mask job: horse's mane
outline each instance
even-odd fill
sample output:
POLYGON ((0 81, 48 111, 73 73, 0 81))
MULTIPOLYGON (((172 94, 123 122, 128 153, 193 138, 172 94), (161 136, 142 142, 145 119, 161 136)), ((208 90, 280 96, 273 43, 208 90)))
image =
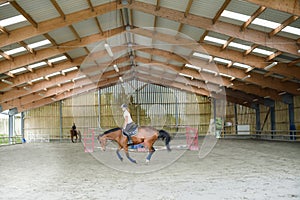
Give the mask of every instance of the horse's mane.
POLYGON ((122 130, 120 129, 122 128, 118 127, 116 128, 115 128, 105 131, 102 135, 108 134, 112 132, 114 132, 118 130, 122 130))

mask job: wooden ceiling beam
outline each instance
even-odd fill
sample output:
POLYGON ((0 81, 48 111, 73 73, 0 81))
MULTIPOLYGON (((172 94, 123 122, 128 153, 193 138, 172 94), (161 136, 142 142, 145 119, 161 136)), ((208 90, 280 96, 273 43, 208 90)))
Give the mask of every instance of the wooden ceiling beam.
POLYGON ((28 21, 29 21, 34 28, 38 28, 38 23, 34 21, 32 17, 15 1, 10 1, 10 4, 24 16, 27 20, 28 21))
POLYGON ((300 1, 298 0, 263 0, 265 1, 257 0, 245 0, 251 3, 255 4, 276 10, 278 10, 284 12, 291 13, 289 14, 300 16, 300 1))
POLYGON ((268 37, 266 33, 260 31, 249 29, 243 32, 240 32, 240 26, 234 25, 229 23, 217 21, 213 26, 211 23, 211 19, 203 17, 190 14, 186 17, 184 17, 184 13, 176 10, 161 7, 159 11, 155 11, 155 6, 153 5, 141 2, 136 1, 131 4, 126 6, 126 7, 140 11, 145 13, 154 15, 160 17, 166 18, 177 22, 182 23, 199 28, 219 33, 224 34, 230 37, 234 37, 243 40, 252 42, 259 45, 266 46, 270 48, 277 49, 280 51, 289 53, 298 56, 298 47, 294 40, 286 38, 280 36, 276 36, 272 37, 272 39, 268 37), (280 45, 285 44, 287 45, 280 45))
POLYGON ((8 61, 1 61, 0 63, 1 67, 0 69, 0 73, 4 73, 11 70, 24 66, 44 60, 50 57, 51 57, 62 54, 74 49, 81 47, 85 47, 85 46, 94 42, 99 42, 99 41, 107 39, 107 37, 115 35, 119 33, 123 32, 123 28, 116 28, 118 29, 114 29, 107 31, 102 35, 96 34, 81 38, 81 41, 75 40, 60 44, 58 48, 48 48, 37 51, 35 55, 29 54, 25 54, 14 58, 14 62, 8 61))
POLYGON ((57 0, 51 0, 52 5, 53 5, 60 15, 62 19, 63 18, 65 21, 66 17, 66 16, 59 5, 56 1, 57 0))
MULTIPOLYGON (((244 57, 242 52, 235 51, 227 48, 226 51, 220 51, 220 48, 216 46, 204 43, 199 44, 195 44, 194 40, 190 40, 185 38, 180 38, 166 34, 158 32, 153 33, 155 32, 140 28, 131 30, 133 33, 159 40, 170 43, 175 45, 177 44, 195 51, 211 55, 211 56, 218 57, 230 60, 233 62, 237 62, 246 64, 251 66, 255 66, 255 68, 259 68, 263 69, 268 65, 264 58, 257 56, 253 55, 249 55, 244 57)), ((285 76, 296 77, 294 78, 300 79, 300 71, 299 67, 295 66, 289 66, 289 70, 287 70, 287 64, 283 63, 279 63, 274 67, 269 70, 275 73, 281 74, 285 76)))
POLYGON ((0 47, 6 46, 17 42, 26 40, 26 39, 30 38, 47 33, 60 28, 65 27, 84 20, 91 18, 96 17, 103 14, 108 13, 117 9, 121 5, 119 5, 115 2, 110 2, 105 4, 94 7, 95 12, 93 12, 89 9, 87 9, 66 15, 66 19, 61 21, 61 17, 59 17, 38 23, 38 29, 35 28, 31 26, 28 26, 17 29, 10 32, 10 38, 5 35, 0 35, 0 47))
POLYGON ((189 1, 185 10, 184 16, 185 16, 186 18, 189 13, 191 7, 193 3, 193 0, 189 0, 189 1))

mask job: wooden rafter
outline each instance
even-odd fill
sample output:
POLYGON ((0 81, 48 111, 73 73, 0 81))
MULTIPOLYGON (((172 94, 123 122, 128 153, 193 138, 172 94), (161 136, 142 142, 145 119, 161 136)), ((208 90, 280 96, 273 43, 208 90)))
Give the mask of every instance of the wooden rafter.
POLYGON ((266 7, 262 6, 260 6, 250 18, 245 22, 243 24, 241 27, 241 31, 243 31, 252 23, 254 19, 258 17, 261 13, 265 11, 266 7))
POLYGON ((91 2, 91 0, 87 0, 89 6, 92 12, 94 12, 94 8, 91 2))
POLYGON ((289 24, 293 22, 299 18, 299 16, 292 16, 290 17, 286 20, 280 25, 268 34, 270 38, 271 37, 272 37, 282 30, 284 28, 289 25, 289 24))
POLYGON ((185 16, 186 18, 189 13, 191 7, 193 3, 193 0, 189 0, 189 1, 185 10, 184 16, 185 16))
POLYGON ((5 53, 4 51, 0 50, 0 55, 6 59, 7 60, 13 61, 13 57, 5 53))
POLYGON ((214 17, 212 21, 214 25, 220 17, 222 13, 226 8, 231 1, 232 0, 226 0, 223 4, 221 8, 219 9, 217 13, 214 17))
POLYGON ((73 26, 74 25, 70 25, 69 27, 76 38, 77 40, 81 41, 81 38, 78 33, 73 26))
POLYGON ((18 43, 26 49, 26 50, 32 54, 35 54, 35 51, 26 44, 25 42, 21 41, 18 43))
POLYGON ((226 47, 227 49, 227 47, 235 38, 234 37, 230 37, 226 42, 226 43, 222 45, 221 50, 224 50, 226 47))
POLYGON ((31 23, 33 27, 37 28, 38 27, 38 23, 34 21, 32 17, 20 6, 19 5, 16 1, 10 1, 10 4, 17 10, 31 23))
POLYGON ((65 21, 66 17, 66 16, 59 5, 56 1, 57 0, 51 0, 51 2, 60 15, 62 19, 63 18, 65 21))
POLYGON ((9 33, 4 27, 0 26, 0 32, 1 32, 7 35, 8 37, 9 35, 9 33))

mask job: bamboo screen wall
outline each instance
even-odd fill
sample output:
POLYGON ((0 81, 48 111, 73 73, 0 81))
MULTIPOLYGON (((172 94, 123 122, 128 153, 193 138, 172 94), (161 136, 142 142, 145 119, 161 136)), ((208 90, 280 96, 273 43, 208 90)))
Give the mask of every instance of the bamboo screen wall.
MULTIPOLYGON (((213 103, 209 98, 185 92, 185 91, 144 83, 134 80, 129 82, 120 84, 86 94, 78 96, 25 112, 25 138, 32 134, 41 134, 48 135, 50 139, 66 139, 70 137, 69 131, 74 121, 80 131, 84 131, 88 128, 98 128, 104 130, 118 126, 122 126, 123 122, 122 112, 120 106, 123 103, 127 103, 131 112, 134 121, 140 125, 149 125, 175 132, 175 131, 184 133, 184 127, 188 125, 199 129, 199 134, 206 134, 210 121, 213 117, 213 103)), ((251 133, 255 133, 256 125, 255 110, 241 105, 236 105, 226 102, 226 107, 224 102, 216 101, 216 112, 217 116, 224 111, 225 115, 221 116, 226 124, 231 124, 225 127, 226 134, 237 134, 236 125, 249 125, 251 133)), ((284 134, 288 134, 289 127, 288 110, 288 105, 277 101, 275 106, 276 114, 276 129, 281 130, 286 130, 284 134)), ((270 116, 268 113, 269 108, 265 106, 260 106, 260 111, 261 125, 264 130, 270 130, 270 116)), ((296 126, 299 131, 300 121, 300 97, 294 97, 295 119, 296 126)))

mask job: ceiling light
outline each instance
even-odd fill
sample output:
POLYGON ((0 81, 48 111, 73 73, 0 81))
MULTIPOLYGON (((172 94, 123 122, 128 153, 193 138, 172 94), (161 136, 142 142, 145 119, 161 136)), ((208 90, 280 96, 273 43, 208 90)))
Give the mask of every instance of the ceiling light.
POLYGON ((12 85, 13 85, 13 82, 3 79, 1 79, 1 81, 7 84, 12 85))
POLYGON ((233 19, 240 21, 246 22, 250 17, 250 16, 242 14, 239 13, 226 10, 224 10, 221 15, 223 17, 225 17, 233 19))
POLYGON ((106 42, 104 45, 104 46, 106 50, 110 57, 113 57, 113 53, 110 47, 106 42))
POLYGON ((244 64, 236 62, 232 65, 235 66, 247 69, 251 68, 251 66, 244 64))
POLYGON ((204 40, 207 41, 215 43, 224 45, 225 44, 227 43, 227 40, 225 40, 213 37, 209 36, 205 36, 204 40))
POLYGON ((281 92, 277 94, 280 95, 280 96, 286 94, 285 90, 284 92, 281 92))
POLYGON ((189 68, 198 70, 200 72, 201 71, 201 67, 200 67, 193 65, 189 64, 185 64, 185 66, 189 68))
POLYGON ((192 80, 193 80, 193 76, 187 74, 181 73, 178 74, 181 76, 183 76, 191 79, 192 80))
POLYGON ((19 48, 15 48, 4 52, 5 54, 10 55, 11 55, 25 51, 27 50, 23 47, 17 47, 19 48))
POLYGON ((118 74, 119 70, 119 69, 115 63, 113 66, 114 69, 118 74))
POLYGON ((122 83, 123 82, 123 78, 121 77, 119 77, 119 79, 122 83))
POLYGON ((246 80, 246 79, 251 77, 251 75, 248 75, 244 77, 240 80, 246 80))
POLYGON ((57 62, 62 60, 66 60, 68 58, 65 56, 62 56, 54 58, 47 60, 51 63, 57 62))
POLYGON ((274 62, 270 64, 263 69, 268 70, 278 64, 278 62, 274 62))
POLYGON ((195 53, 194 51, 193 56, 201 58, 206 60, 210 60, 208 61, 211 62, 213 58, 213 57, 209 55, 196 52, 195 53))

